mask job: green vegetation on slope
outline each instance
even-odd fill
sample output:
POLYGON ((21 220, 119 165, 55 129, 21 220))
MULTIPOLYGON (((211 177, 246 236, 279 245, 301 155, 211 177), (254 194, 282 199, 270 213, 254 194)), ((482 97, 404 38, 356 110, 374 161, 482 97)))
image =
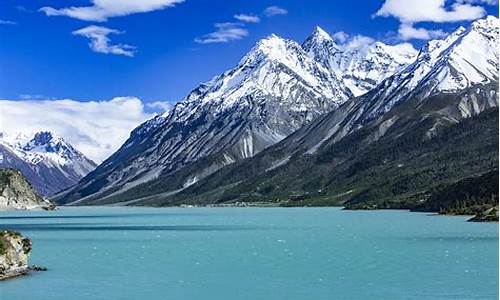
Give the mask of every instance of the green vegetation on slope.
POLYGON ((451 184, 439 186, 428 192, 428 200, 415 207, 415 210, 437 212, 445 214, 468 215, 478 215, 497 207, 496 211, 498 212, 499 175, 497 169, 478 176, 468 177, 451 184))
MULTIPOLYGON (((373 142, 367 142, 379 128, 375 126, 366 126, 336 143, 326 145, 314 155, 300 155, 292 156, 289 163, 275 170, 265 171, 273 161, 273 155, 280 157, 280 149, 278 144, 275 151, 267 151, 258 155, 254 158, 242 161, 221 170, 206 180, 200 182, 180 193, 170 197, 159 197, 146 204, 161 205, 169 205, 183 203, 199 204, 244 201, 269 201, 291 206, 316 205, 343 205, 352 209, 401 208, 415 208, 423 199, 418 197, 426 192, 469 176, 479 175, 498 168, 498 109, 491 109, 473 117, 456 122, 431 113, 423 119, 422 110, 434 111, 436 107, 421 107, 413 112, 402 105, 397 113, 403 116, 379 139, 373 142)), ((437 97, 430 103, 454 101, 445 95, 437 97)))

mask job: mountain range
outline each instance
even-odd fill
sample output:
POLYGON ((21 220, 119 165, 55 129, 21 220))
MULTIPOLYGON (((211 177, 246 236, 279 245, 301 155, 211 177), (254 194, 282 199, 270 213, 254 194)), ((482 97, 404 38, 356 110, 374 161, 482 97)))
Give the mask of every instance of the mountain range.
POLYGON ((498 18, 488 17, 474 22, 467 28, 461 27, 443 39, 430 41, 418 53, 406 44, 388 46, 378 41, 355 47, 339 45, 321 28, 317 27, 302 45, 273 35, 261 41, 232 69, 199 86, 170 111, 139 126, 121 148, 71 189, 54 198, 61 203, 90 204, 168 205, 185 203, 200 204, 245 201, 274 201, 285 205, 328 204, 342 204, 351 207, 402 207, 412 201, 412 205, 425 198, 432 187, 453 182, 465 176, 474 176, 498 167, 498 127, 493 125, 498 119, 498 18))
POLYGON ((21 133, 15 134, 0 133, 0 167, 16 169, 20 171, 40 194, 44 196, 50 196, 74 185, 97 166, 95 163, 63 139, 47 131, 36 132, 32 137, 21 133))

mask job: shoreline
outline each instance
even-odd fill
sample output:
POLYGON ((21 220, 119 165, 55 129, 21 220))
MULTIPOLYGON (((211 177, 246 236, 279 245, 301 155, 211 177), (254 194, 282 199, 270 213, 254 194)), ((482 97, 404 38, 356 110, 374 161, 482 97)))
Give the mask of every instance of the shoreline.
POLYGON ((482 218, 478 215, 470 214, 466 214, 444 213, 436 211, 428 211, 414 210, 410 208, 380 208, 358 209, 347 208, 341 205, 335 206, 310 205, 296 206, 283 206, 282 204, 287 202, 261 202, 239 202, 231 203, 209 204, 200 205, 198 204, 183 204, 168 206, 145 206, 137 205, 139 206, 131 205, 120 206, 114 205, 94 205, 96 206, 88 205, 80 206, 68 205, 58 206, 61 207, 75 208, 82 207, 125 207, 163 208, 247 208, 245 207, 254 208, 295 208, 293 207, 302 208, 318 208, 323 207, 338 208, 349 211, 367 211, 390 210, 402 210, 417 213, 426 213, 433 214, 437 216, 452 216, 469 217, 466 222, 483 223, 499 223, 498 219, 488 218, 482 218))
POLYGON ((18 268, 14 270, 11 270, 4 274, 0 275, 0 281, 4 281, 16 278, 18 277, 30 275, 32 273, 36 272, 47 271, 47 268, 41 266, 33 265, 33 266, 18 268))
POLYGON ((8 271, 4 274, 0 275, 0 281, 3 281, 11 279, 18 277, 27 275, 32 271, 30 267, 26 267, 22 268, 19 268, 14 270, 10 270, 8 271))

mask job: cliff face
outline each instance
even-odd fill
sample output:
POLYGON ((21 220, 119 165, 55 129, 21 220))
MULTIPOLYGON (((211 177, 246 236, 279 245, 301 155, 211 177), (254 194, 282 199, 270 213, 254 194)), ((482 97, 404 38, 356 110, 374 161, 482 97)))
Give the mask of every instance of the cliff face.
POLYGON ((39 209, 51 210, 55 208, 55 205, 39 196, 28 182, 19 171, 11 169, 0 169, 0 210, 16 210, 39 209))
POLYGON ((23 237, 20 233, 9 231, 0 231, 0 280, 6 279, 12 277, 25 274, 30 271, 28 264, 28 260, 31 250, 32 245, 30 239, 23 237))

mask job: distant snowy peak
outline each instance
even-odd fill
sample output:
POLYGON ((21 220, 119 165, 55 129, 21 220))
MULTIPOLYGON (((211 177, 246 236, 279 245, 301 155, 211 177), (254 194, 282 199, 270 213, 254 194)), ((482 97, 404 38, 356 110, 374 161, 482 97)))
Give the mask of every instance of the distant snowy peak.
MULTIPOLYGON (((456 93, 478 84, 484 85, 498 82, 499 64, 499 54, 498 50, 499 40, 499 20, 495 17, 490 16, 486 18, 475 21, 468 28, 461 27, 443 39, 430 41, 422 48, 416 60, 401 71, 386 79, 371 92, 369 96, 370 109, 365 112, 369 120, 384 114, 393 108, 396 104, 411 98, 420 99, 427 99, 431 96, 441 93, 456 93)), ((499 105, 497 101, 491 105, 499 105)))
POLYGON ((86 156, 68 143, 61 137, 56 136, 52 133, 47 131, 42 131, 34 134, 31 138, 27 135, 22 133, 9 134, 5 133, 0 133, 0 143, 12 151, 23 160, 31 164, 35 165, 44 161, 49 161, 53 164, 64 165, 72 164, 78 161, 83 161, 85 166, 82 172, 89 173, 95 167, 95 163, 85 157, 86 156))
POLYGON ((75 184, 84 176, 95 169, 96 165, 93 161, 89 159, 62 138, 57 136, 50 132, 44 131, 38 132, 31 136, 17 133, 13 134, 0 133, 0 167, 16 169, 22 173, 41 194, 48 196, 67 188, 75 184))
POLYGON ((36 133, 32 139, 21 149, 29 152, 34 152, 42 154, 45 153, 53 153, 66 160, 70 160, 74 158, 83 157, 84 155, 73 147, 73 146, 67 143, 63 138, 55 136, 50 132, 45 131, 36 133))
POLYGON ((370 90, 383 80, 413 62, 417 55, 417 52, 412 45, 407 43, 395 45, 387 45, 383 43, 366 38, 356 38, 345 44, 336 44, 329 34, 319 27, 316 27, 312 33, 305 41, 302 46, 303 48, 312 58, 320 63, 332 73, 343 80, 344 84, 349 88, 350 92, 356 96, 362 95, 370 90))
POLYGON ((497 17, 490 16, 474 22, 467 28, 461 27, 444 39, 431 41, 422 48, 415 62, 394 76, 392 87, 398 92, 394 94, 392 102, 398 101, 408 93, 423 93, 429 95, 441 92, 450 92, 462 90, 475 84, 484 84, 494 81, 498 81, 499 63, 499 54, 498 50, 499 40, 499 21, 497 17))

